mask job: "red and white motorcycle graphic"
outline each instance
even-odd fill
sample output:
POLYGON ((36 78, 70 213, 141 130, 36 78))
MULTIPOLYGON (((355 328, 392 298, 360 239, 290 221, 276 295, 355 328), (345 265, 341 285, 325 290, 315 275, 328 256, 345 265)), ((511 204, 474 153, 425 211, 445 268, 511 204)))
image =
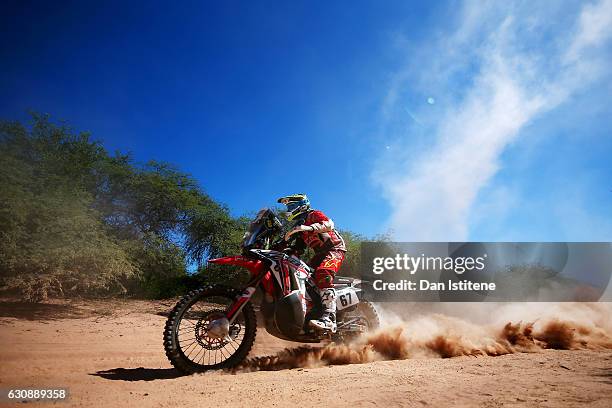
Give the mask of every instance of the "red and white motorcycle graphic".
POLYGON ((251 224, 242 243, 243 255, 211 259, 210 263, 225 265, 234 265, 246 268, 251 277, 241 290, 218 285, 206 286, 188 293, 179 301, 170 314, 164 330, 164 345, 166 354, 173 366, 186 373, 200 372, 212 369, 231 368, 239 364, 247 357, 256 337, 257 321, 252 299, 257 289, 261 290, 260 310, 267 330, 271 335, 290 341, 317 343, 329 340, 336 341, 345 341, 377 327, 379 323, 377 312, 371 303, 360 299, 360 281, 356 279, 337 277, 334 283, 337 294, 337 333, 316 332, 309 328, 308 322, 321 316, 320 298, 312 279, 312 269, 295 255, 274 249, 272 241, 281 231, 281 223, 271 210, 262 209, 251 224))

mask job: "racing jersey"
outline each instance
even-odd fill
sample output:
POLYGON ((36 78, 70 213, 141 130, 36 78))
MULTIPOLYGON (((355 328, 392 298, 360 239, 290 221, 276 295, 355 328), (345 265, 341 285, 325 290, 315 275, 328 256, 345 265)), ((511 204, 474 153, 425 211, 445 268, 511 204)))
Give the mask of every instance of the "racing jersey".
POLYGON ((311 231, 304 231, 300 233, 302 239, 306 246, 310 247, 316 253, 332 251, 346 251, 346 246, 344 241, 340 234, 335 230, 333 221, 326 216, 323 212, 316 210, 312 210, 307 215, 302 225, 311 226, 315 230, 311 231))

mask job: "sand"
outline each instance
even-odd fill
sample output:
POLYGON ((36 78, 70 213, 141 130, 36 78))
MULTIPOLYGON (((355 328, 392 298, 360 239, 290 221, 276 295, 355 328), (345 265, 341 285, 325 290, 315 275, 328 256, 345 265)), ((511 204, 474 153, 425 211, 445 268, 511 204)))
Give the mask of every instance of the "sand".
MULTIPOLYGON (((375 361, 370 363, 234 373, 218 372, 183 376, 171 367, 164 353, 161 339, 166 312, 173 303, 136 301, 52 302, 41 306, 2 301, 0 305, 0 388, 47 387, 68 387, 70 392, 69 400, 56 405, 98 407, 121 406, 160 407, 184 406, 213 407, 238 406, 285 406, 289 405, 337 407, 384 406, 483 406, 487 407, 512 406, 568 407, 575 406, 608 407, 612 405, 612 350, 543 350, 497 356, 439 358, 423 357, 392 361, 375 361)), ((271 338, 261 326, 251 356, 270 355, 297 344, 271 338)), ((36 402, 24 406, 42 405, 36 402)))

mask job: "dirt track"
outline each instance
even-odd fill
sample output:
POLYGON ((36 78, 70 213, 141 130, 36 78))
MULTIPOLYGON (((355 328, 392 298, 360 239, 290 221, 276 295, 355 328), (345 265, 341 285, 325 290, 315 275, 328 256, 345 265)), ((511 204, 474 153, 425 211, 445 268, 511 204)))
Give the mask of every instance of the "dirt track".
MULTIPOLYGON (((212 373, 183 377, 173 370, 167 361, 161 345, 161 333, 165 318, 155 313, 166 310, 167 304, 142 302, 102 302, 71 304, 61 303, 30 307, 0 301, 0 388, 21 387, 64 386, 70 389, 70 402, 61 406, 253 406, 285 406, 291 401, 307 406, 476 406, 577 406, 608 407, 612 398, 612 351, 572 351, 546 350, 534 353, 509 354, 497 357, 459 357, 447 359, 429 358, 374 362, 365 364, 232 374, 212 373)), ((253 355, 271 354, 293 345, 270 337, 261 328, 253 355)))

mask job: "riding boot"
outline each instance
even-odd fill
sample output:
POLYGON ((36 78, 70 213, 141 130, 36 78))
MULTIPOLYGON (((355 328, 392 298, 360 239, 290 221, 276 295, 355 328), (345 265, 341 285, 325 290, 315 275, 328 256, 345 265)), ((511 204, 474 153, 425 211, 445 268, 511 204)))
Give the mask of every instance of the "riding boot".
POLYGON ((325 288, 320 290, 321 301, 323 312, 322 316, 319 319, 310 321, 310 326, 318 330, 325 331, 330 331, 335 334, 337 328, 336 323, 336 292, 334 288, 325 288))

